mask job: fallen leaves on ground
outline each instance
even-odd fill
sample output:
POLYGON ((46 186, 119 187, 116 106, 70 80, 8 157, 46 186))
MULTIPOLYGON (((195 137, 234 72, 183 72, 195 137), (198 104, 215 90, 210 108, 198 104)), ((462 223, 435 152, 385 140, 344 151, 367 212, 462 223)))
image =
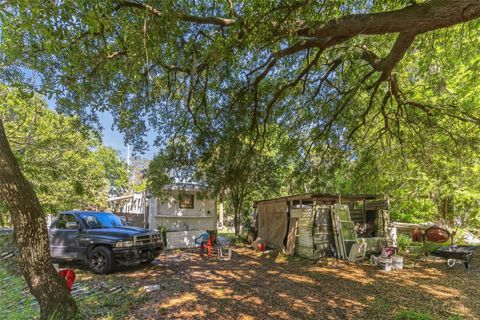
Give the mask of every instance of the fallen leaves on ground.
POLYGON ((137 289, 143 297, 140 303, 129 306, 129 315, 123 319, 322 319, 391 319, 400 312, 411 310, 429 315, 434 319, 447 319, 455 316, 459 319, 480 319, 480 271, 467 272, 460 268, 447 270, 443 261, 406 260, 405 264, 410 267, 400 271, 382 272, 367 263, 359 265, 340 261, 316 262, 295 258, 278 259, 275 255, 261 255, 249 248, 236 247, 231 261, 220 260, 215 256, 202 258, 195 250, 177 251, 163 254, 151 264, 122 269, 113 274, 104 276, 93 276, 87 271, 80 271, 79 281, 104 281, 111 284, 122 284, 131 290, 137 289), (141 290, 145 285, 161 285, 159 290, 146 293, 141 290))

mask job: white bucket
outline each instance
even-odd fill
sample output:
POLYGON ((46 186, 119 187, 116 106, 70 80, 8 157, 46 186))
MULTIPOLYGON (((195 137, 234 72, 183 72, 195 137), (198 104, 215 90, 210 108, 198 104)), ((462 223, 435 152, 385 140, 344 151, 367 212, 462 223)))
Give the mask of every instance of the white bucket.
POLYGON ((390 272, 392 269, 392 258, 386 257, 380 257, 376 260, 379 270, 387 272, 390 272))
POLYGON ((392 268, 395 270, 403 270, 403 257, 401 256, 395 255, 393 256, 392 257, 392 268))

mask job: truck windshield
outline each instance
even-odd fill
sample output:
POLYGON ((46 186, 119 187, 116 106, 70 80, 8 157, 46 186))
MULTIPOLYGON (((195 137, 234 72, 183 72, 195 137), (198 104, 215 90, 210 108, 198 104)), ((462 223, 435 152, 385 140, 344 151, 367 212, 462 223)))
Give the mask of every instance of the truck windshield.
POLYGON ((109 228, 114 227, 123 226, 122 222, 121 222, 120 218, 115 215, 110 213, 90 212, 85 212, 79 214, 82 219, 86 224, 88 229, 103 228, 109 228))

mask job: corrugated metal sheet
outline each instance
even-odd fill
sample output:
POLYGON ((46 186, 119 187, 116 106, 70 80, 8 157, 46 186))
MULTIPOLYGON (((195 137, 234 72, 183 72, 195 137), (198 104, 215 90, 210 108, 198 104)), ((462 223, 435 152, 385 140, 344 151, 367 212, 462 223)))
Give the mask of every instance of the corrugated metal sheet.
POLYGON ((384 199, 380 199, 378 200, 373 200, 367 201, 366 206, 366 210, 373 210, 384 209, 388 209, 388 201, 387 201, 384 199))
POLYGON ((329 242, 318 242, 320 243, 315 243, 315 248, 314 255, 313 259, 318 259, 320 258, 332 256, 332 254, 330 244, 329 242))
POLYGON ((315 214, 312 213, 312 209, 291 209, 291 217, 300 219, 299 220, 298 232, 295 252, 301 256, 310 259, 315 259, 332 255, 331 248, 334 244, 332 224, 330 214, 331 206, 318 206, 314 208, 315 214))
POLYGON ((258 235, 265 243, 268 248, 284 249, 284 240, 287 234, 288 222, 288 206, 287 202, 276 202, 272 203, 262 203, 258 205, 257 210, 258 235))

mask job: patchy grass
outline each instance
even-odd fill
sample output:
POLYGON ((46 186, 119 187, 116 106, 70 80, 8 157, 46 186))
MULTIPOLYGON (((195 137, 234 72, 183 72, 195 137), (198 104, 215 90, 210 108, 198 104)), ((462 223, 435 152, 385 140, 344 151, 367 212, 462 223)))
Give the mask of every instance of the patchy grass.
MULTIPOLYGON (((92 319, 106 320, 121 319, 125 318, 136 305, 144 301, 143 296, 136 288, 117 293, 107 294, 102 293, 81 298, 77 300, 80 312, 76 319, 92 319)), ((34 297, 29 293, 24 280, 21 276, 9 273, 0 265, 0 301, 1 319, 10 320, 39 319, 39 310, 36 305, 32 305, 35 301, 34 297)))
POLYGON ((400 312, 395 315, 394 320, 434 320, 430 315, 423 313, 410 310, 405 310, 400 312))
MULTIPOLYGON (((24 280, 20 273, 16 259, 14 257, 0 261, 0 310, 2 311, 2 319, 32 319, 39 316, 38 311, 30 304, 35 301, 29 293, 24 280), (6 315, 3 316, 3 311, 6 315)), ((0 254, 3 253, 8 252, 15 249, 13 238, 12 234, 0 234, 0 254)))
MULTIPOLYGON (((0 260, 0 319, 5 320, 22 320, 39 319, 39 309, 33 296, 29 293, 28 288, 23 278, 19 272, 18 264, 15 258, 8 258, 10 259, 0 260)), ((75 319, 92 319, 104 320, 123 319, 127 317, 131 310, 131 308, 144 301, 142 293, 136 288, 128 288, 127 286, 125 291, 116 293, 108 294, 101 293, 77 299, 77 303, 79 307, 80 312, 75 319)), ((0 253, 6 252, 14 249, 13 241, 11 236, 0 235, 0 253)), ((90 287, 100 282, 93 277, 88 281, 82 281, 86 273, 83 269, 76 270, 79 276, 79 280, 90 287)), ((102 282, 111 287, 120 285, 118 279, 112 278, 102 282)))
MULTIPOLYGON (((436 318, 426 313, 410 310, 404 310, 399 312, 395 315, 394 320, 436 320, 439 318, 436 318)), ((465 318, 457 315, 453 315, 455 316, 450 316, 445 320, 465 320, 465 318)))
POLYGON ((32 319, 39 316, 39 314, 37 310, 30 305, 34 302, 34 298, 25 290, 25 282, 22 277, 11 273, 2 268, 2 264, 0 264, 0 310, 6 314, 1 319, 32 319), (19 306, 24 306, 23 308, 19 308, 19 306))
POLYGON ((375 312, 378 315, 388 314, 390 309, 391 309, 391 306, 380 299, 375 299, 371 302, 370 306, 375 312))
POLYGON ((92 319, 105 320, 122 319, 129 315, 130 310, 140 303, 144 301, 138 290, 134 289, 128 289, 127 291, 118 293, 99 296, 90 296, 79 302, 78 302, 80 313, 77 317, 77 319, 92 319))

